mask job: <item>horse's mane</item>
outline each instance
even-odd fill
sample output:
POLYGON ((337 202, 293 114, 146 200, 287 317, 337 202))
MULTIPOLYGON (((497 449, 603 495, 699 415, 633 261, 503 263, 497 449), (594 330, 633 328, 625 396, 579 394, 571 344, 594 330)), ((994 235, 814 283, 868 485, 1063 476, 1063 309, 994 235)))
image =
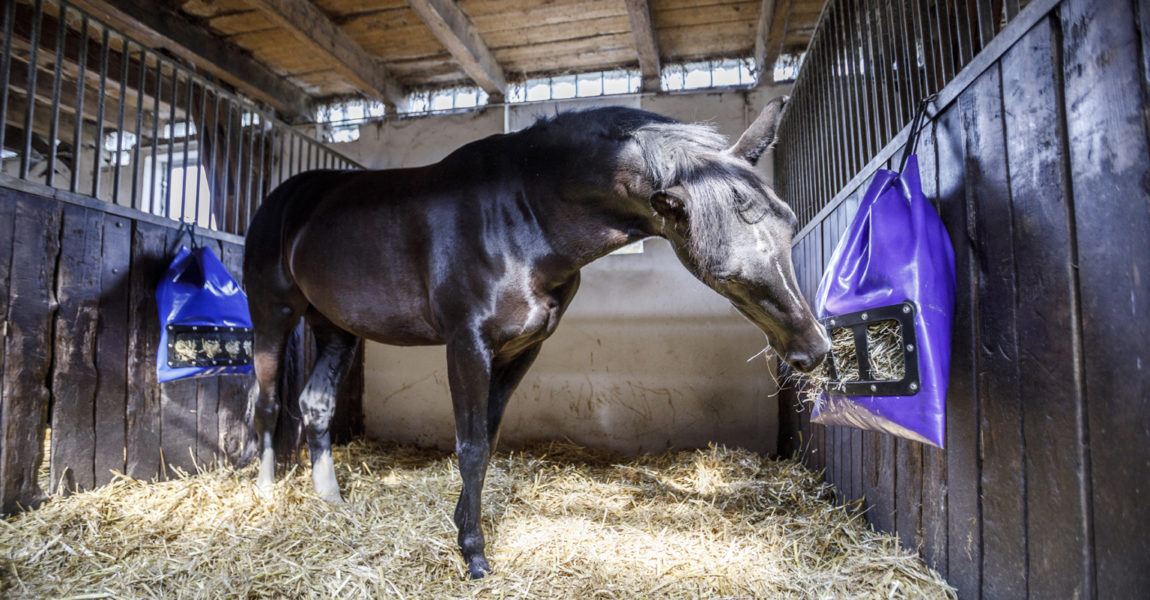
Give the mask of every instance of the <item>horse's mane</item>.
POLYGON ((787 219, 792 229, 797 223, 793 214, 771 190, 760 174, 747 161, 724 152, 730 146, 728 139, 709 124, 686 124, 664 116, 641 110, 622 107, 606 107, 565 113, 539 119, 534 125, 522 132, 527 135, 553 135, 575 140, 592 138, 637 143, 646 168, 657 189, 669 189, 679 185, 687 190, 691 249, 695 257, 706 266, 709 257, 718 255, 729 236, 732 216, 746 223, 756 223, 769 216, 787 219))

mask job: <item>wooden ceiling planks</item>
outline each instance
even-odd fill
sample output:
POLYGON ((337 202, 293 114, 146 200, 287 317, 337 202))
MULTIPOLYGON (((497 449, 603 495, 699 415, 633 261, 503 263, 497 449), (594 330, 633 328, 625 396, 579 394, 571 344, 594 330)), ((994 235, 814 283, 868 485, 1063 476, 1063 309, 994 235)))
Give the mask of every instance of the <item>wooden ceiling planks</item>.
MULTIPOLYGON (((552 74, 640 67, 640 55, 628 11, 628 1, 641 7, 643 0, 296 0, 309 3, 354 44, 408 89, 480 83, 492 90, 501 90, 500 71, 510 80, 552 74), (423 10, 450 17, 422 16, 410 6, 409 1, 423 10)), ((646 0, 656 55, 647 65, 717 58, 752 57, 761 62, 772 62, 779 53, 803 50, 826 0, 646 0)), ((372 98, 378 95, 315 53, 307 51, 270 16, 254 9, 269 0, 171 0, 221 37, 252 53, 257 60, 293 81, 315 97, 360 93, 372 98)))

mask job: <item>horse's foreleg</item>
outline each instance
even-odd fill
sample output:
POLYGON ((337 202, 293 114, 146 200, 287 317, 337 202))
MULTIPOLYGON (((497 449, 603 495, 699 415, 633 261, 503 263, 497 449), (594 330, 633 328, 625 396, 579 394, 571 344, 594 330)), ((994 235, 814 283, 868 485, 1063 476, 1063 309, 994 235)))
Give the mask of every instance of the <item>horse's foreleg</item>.
POLYGON ((478 339, 450 340, 447 346, 448 368, 456 430, 456 448, 463 485, 454 516, 459 531, 458 542, 472 578, 481 578, 490 570, 484 554, 485 542, 481 526, 481 494, 490 455, 487 429, 488 399, 491 377, 491 353, 478 339))
POLYGON ((335 411, 336 397, 339 385, 349 370, 358 340, 355 336, 340 330, 322 330, 312 321, 317 340, 318 358, 299 401, 311 458, 313 483, 316 493, 325 500, 332 503, 343 503, 336 478, 330 440, 330 423, 335 411))
POLYGON ((541 342, 529 348, 505 364, 493 367, 487 409, 487 434, 490 454, 494 454, 497 446, 502 419, 510 396, 517 387, 537 357, 542 347, 541 342))

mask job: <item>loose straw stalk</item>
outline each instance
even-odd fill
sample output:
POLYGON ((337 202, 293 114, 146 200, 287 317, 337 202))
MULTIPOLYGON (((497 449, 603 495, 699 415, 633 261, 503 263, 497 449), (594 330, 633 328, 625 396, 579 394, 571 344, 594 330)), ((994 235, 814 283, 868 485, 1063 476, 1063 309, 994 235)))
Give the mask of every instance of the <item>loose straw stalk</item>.
POLYGON ((255 492, 253 469, 219 468, 174 480, 150 484, 123 477, 99 490, 53 499, 40 509, 0 522, 0 597, 11 598, 538 598, 954 598, 954 590, 893 538, 870 530, 857 505, 834 507, 830 487, 794 460, 773 460, 745 451, 720 448, 629 458, 555 442, 495 457, 486 483, 484 521, 494 573, 480 581, 469 581, 456 547, 452 515, 460 484, 453 455, 403 445, 356 442, 337 450, 336 461, 347 504, 333 507, 313 496, 308 469, 293 469, 265 499, 255 492))

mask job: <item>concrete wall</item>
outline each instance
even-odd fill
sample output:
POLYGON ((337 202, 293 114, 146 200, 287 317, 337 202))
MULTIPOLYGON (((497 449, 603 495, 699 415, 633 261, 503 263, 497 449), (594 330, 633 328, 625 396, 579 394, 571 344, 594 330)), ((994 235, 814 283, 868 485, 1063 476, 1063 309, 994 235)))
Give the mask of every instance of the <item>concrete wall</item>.
MULTIPOLYGON (((534 439, 567 438, 582 444, 630 453, 699 446, 714 442, 770 453, 775 451, 778 427, 776 389, 768 358, 747 359, 765 346, 764 336, 734 311, 726 300, 697 281, 681 266, 665 240, 648 239, 641 254, 610 255, 584 268, 581 288, 554 336, 546 342, 539 358, 511 400, 503 426, 502 442, 512 446, 534 439)), ((453 448, 453 425, 444 347, 400 348, 370 343, 367 348, 364 407, 367 433, 374 438, 412 441, 427 446, 453 448)), ((359 140, 336 148, 372 168, 416 166, 437 161, 461 144, 528 123, 536 116, 589 103, 580 101, 491 108, 482 112, 392 121, 362 126, 359 140)), ((712 123, 733 141, 768 100, 787 91, 787 87, 741 92, 605 98, 592 101, 636 106, 685 121, 712 123)), ((761 167, 769 175, 769 160, 761 167)))

